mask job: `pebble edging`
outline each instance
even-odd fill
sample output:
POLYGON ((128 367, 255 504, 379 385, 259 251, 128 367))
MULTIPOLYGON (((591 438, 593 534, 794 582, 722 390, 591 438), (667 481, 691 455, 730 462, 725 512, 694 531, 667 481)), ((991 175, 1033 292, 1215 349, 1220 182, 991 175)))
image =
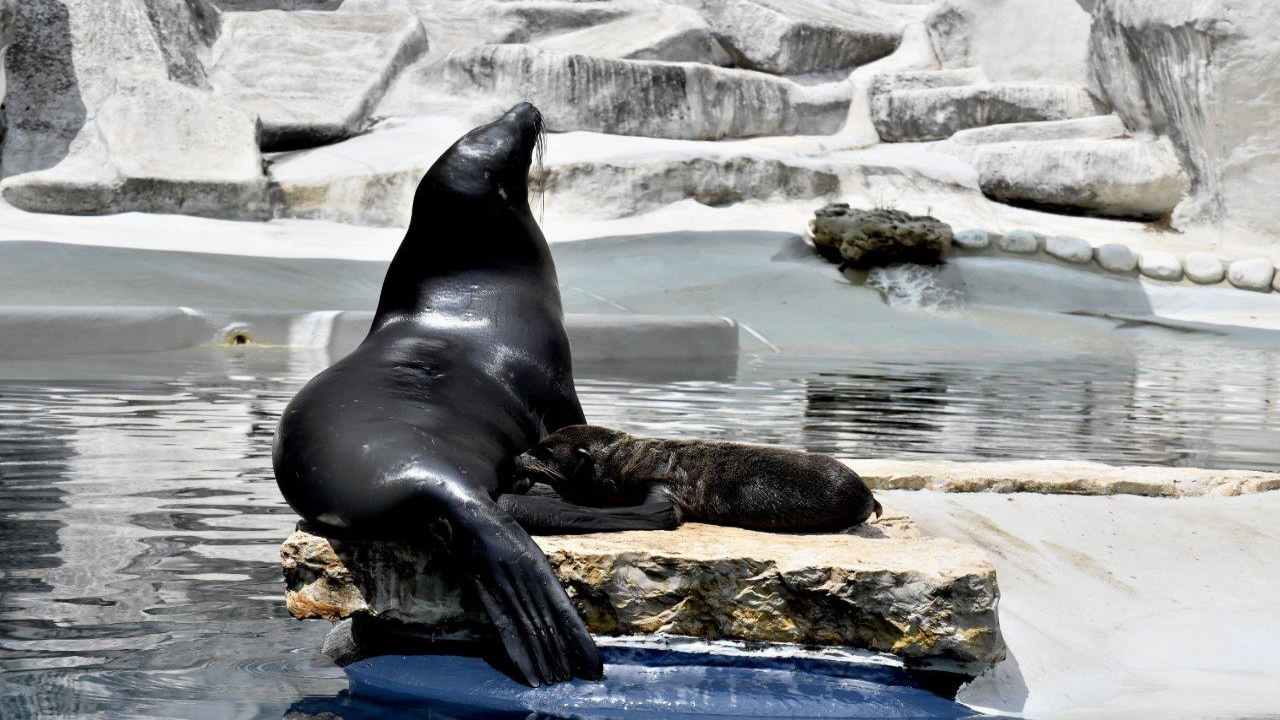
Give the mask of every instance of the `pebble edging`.
MULTIPOLYGON (((1095 263, 1109 273, 1132 275, 1136 273, 1149 278, 1169 282, 1178 282, 1185 279, 1197 285, 1208 286, 1225 284, 1230 287, 1261 293, 1280 292, 1280 271, 1269 258, 1246 258, 1227 262, 1211 253, 1201 251, 1191 252, 1181 258, 1167 251, 1151 250, 1138 253, 1124 244, 1112 243, 1093 246, 1085 240, 1069 236, 1046 236, 1027 230, 1016 230, 1005 234, 974 228, 954 231, 952 247, 963 251, 984 252, 994 249, 1017 255, 1031 255, 1041 252, 1062 261, 1079 265, 1095 263)), ((812 220, 807 236, 812 238, 812 220)))
POLYGON ((1085 240, 1069 236, 1044 236, 1028 230, 1016 230, 1003 235, 980 229, 958 230, 954 235, 953 247, 970 251, 985 251, 992 248, 1011 254, 1028 255, 1042 252, 1058 260, 1079 265, 1095 264, 1110 273, 1132 275, 1136 273, 1152 279, 1168 282, 1187 280, 1198 285, 1208 286, 1224 284, 1228 286, 1255 292, 1280 292, 1280 272, 1271 259, 1258 257, 1239 259, 1228 262, 1209 252, 1190 252, 1184 258, 1162 250, 1149 250, 1138 253, 1124 244, 1110 243, 1093 247, 1085 240))

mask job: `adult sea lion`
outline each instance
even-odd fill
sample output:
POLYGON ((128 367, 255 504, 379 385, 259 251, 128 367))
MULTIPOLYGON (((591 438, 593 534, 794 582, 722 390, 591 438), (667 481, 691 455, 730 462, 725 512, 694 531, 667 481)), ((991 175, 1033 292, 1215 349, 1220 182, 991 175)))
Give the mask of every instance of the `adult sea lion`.
POLYGON ((531 685, 603 676, 600 653, 542 554, 526 532, 493 499, 506 490, 510 460, 548 432, 585 421, 574 386, 556 274, 548 246, 528 207, 527 177, 532 156, 541 137, 542 119, 535 106, 522 102, 493 123, 468 132, 432 166, 416 190, 409 228, 387 271, 370 333, 355 351, 312 379, 288 405, 278 425, 273 452, 274 473, 286 501, 306 520, 335 535, 421 540, 443 535, 468 571, 514 669, 531 685))
POLYGON ((736 443, 637 438, 616 430, 580 424, 561 429, 515 459, 512 491, 521 492, 537 481, 550 485, 561 497, 499 498, 532 533, 561 533, 673 528, 686 520, 769 531, 826 532, 846 530, 883 511, 860 476, 832 457, 777 448, 736 443))

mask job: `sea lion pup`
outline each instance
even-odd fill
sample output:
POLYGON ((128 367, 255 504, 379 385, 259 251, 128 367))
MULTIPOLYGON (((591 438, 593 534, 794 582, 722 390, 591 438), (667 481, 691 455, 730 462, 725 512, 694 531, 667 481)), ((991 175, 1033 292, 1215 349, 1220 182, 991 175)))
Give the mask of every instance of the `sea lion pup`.
POLYGON ((509 503, 521 523, 535 533, 564 533, 673 528, 685 520, 769 531, 800 532, 844 531, 882 513, 882 507, 859 476, 831 456, 739 443, 638 438, 603 427, 580 425, 561 429, 515 460, 513 491, 524 491, 535 482, 547 483, 563 498, 527 498, 517 503, 500 497, 500 503, 509 503))
POLYGON ((551 431, 585 421, 574 386, 556 274, 549 249, 528 205, 527 176, 543 123, 536 107, 522 102, 493 123, 470 131, 439 158, 417 187, 409 228, 387 271, 370 333, 356 350, 311 380, 288 405, 280 419, 273 450, 274 473, 286 501, 305 519, 329 534, 425 542, 437 535, 446 539, 470 576, 515 672, 531 685, 602 676, 601 655, 540 550, 523 529, 493 500, 506 490, 510 459, 551 431))

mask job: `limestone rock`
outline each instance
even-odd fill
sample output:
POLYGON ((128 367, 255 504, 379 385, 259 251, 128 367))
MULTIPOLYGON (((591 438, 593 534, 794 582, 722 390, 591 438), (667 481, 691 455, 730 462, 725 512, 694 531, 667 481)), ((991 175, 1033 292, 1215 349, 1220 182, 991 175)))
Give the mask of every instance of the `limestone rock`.
POLYGON ((1182 266, 1177 257, 1171 253, 1160 251, 1143 251, 1139 258, 1139 269, 1142 274, 1155 279, 1169 281, 1176 281, 1182 278, 1182 266))
POLYGON ((1121 119, 1115 115, 1098 116, 1065 120, 1002 124, 959 131, 950 138, 952 142, 961 145, 980 145, 1005 142, 1036 142, 1085 139, 1098 140, 1114 139, 1126 137, 1128 133, 1121 119))
POLYGON ((1092 261, 1093 253, 1092 247, 1086 240, 1065 236, 1052 236, 1045 239, 1045 250, 1049 255, 1064 261, 1079 264, 1086 264, 1092 261))
POLYGON ((1263 292, 1267 292, 1271 290, 1275 272, 1275 268, 1271 260, 1266 258, 1255 258, 1234 261, 1228 266, 1227 277, 1231 284, 1239 288, 1263 292))
POLYGON ((847 69, 868 63, 888 55, 895 49, 908 21, 922 16, 918 9, 894 6, 879 2, 837 3, 785 0, 678 0, 701 12, 708 20, 714 32, 728 48, 738 67, 779 75, 791 75, 847 69))
MULTIPOLYGON (((854 534, 821 536, 768 534, 690 523, 672 532, 634 532, 535 538, 592 632, 604 635, 666 634, 710 638, 847 646, 894 653, 910 661, 948 661, 978 672, 1006 655, 995 612, 999 595, 993 568, 977 548, 938 538, 921 537, 906 517, 886 517, 854 534)), ((327 540, 299 530, 281 547, 288 610, 296 617, 335 619, 362 612, 407 624, 414 633, 463 639, 488 634, 488 625, 471 595, 462 591, 460 571, 436 551, 391 543, 353 543, 327 540)))
POLYGON ((925 24, 938 61, 945 67, 983 67, 995 81, 1012 81, 1061 82, 1079 84, 1087 83, 1087 49, 1091 17, 1069 1, 1047 0, 936 0, 925 24))
POLYGON ((693 9, 662 3, 610 21, 567 32, 559 33, 532 43, 547 51, 582 54, 596 57, 677 62, 693 62, 724 67, 733 66, 734 60, 717 39, 705 19, 693 9))
POLYGON ((1167 143, 1137 140, 1074 140, 1053 142, 1004 143, 980 147, 973 156, 982 190, 989 197, 999 201, 1071 212, 1123 218, 1152 219, 1168 217, 1189 190, 1189 180, 1167 143))
POLYGON ((1273 290, 1280 292, 1280 271, 1277 271, 1273 279, 1273 290))
POLYGON ((224 17, 222 33, 214 52, 219 57, 211 72, 211 82, 227 98, 262 121, 262 145, 264 149, 285 149, 313 146, 348 137, 363 129, 372 111, 394 77, 427 50, 427 36, 419 19, 406 13, 260 12, 227 13, 224 17))
POLYGON ((972 229, 955 232, 953 236, 953 244, 967 250, 979 250, 988 248, 991 243, 991 234, 987 231, 979 229, 972 229))
POLYGON ((851 208, 845 203, 832 203, 817 211, 813 226, 813 241, 820 254, 830 260, 855 269, 865 269, 903 263, 932 265, 941 264, 950 250, 953 234, 949 226, 932 217, 911 215, 902 211, 887 209, 860 210, 851 208))
POLYGON ((439 104, 469 99, 492 104, 476 117, 490 117, 494 109, 528 99, 540 108, 550 131, 588 130, 616 134, 666 138, 715 139, 788 134, 833 134, 846 119, 851 94, 846 82, 805 85, 759 73, 702 65, 620 60, 541 51, 524 45, 493 45, 452 53, 437 66, 427 67, 416 81, 426 93, 424 111, 439 104))
POLYGON ((1090 42, 1090 65, 1096 89, 1109 100, 1130 129, 1169 137, 1192 178, 1191 196, 1174 219, 1183 223, 1229 219, 1270 232, 1280 231, 1280 214, 1275 211, 1274 187, 1280 186, 1280 162, 1276 161, 1280 140, 1280 75, 1274 71, 1280 61, 1280 46, 1273 31, 1280 26, 1280 4, 1255 0, 1220 0, 1205 3, 1171 2, 1164 0, 1096 0, 1090 42))
POLYGON ((1126 245, 1110 243, 1095 247, 1095 256, 1100 266, 1111 272, 1122 273, 1129 273, 1134 271, 1138 264, 1138 255, 1126 245))
POLYGON ((980 83, 927 88, 899 87, 896 75, 881 75, 873 82, 870 91, 872 119, 879 137, 886 142, 907 142, 945 139, 962 130, 998 124, 1070 119, 1104 114, 1105 110, 1084 88, 1068 85, 1026 83, 980 83))
POLYGON ((1042 238, 1036 233, 1023 230, 1015 230, 997 239, 997 246, 1005 252, 1019 254, 1033 254, 1039 251, 1042 245, 1042 238))
POLYGON ((256 122, 206 91, 199 42, 208 32, 206 9, 199 0, 165 3, 154 0, 122 0, 111 4, 93 0, 23 0, 13 9, 12 44, 7 51, 6 134, 3 147, 4 197, 15 206, 32 211, 86 214, 137 211, 184 213, 259 220, 269 216, 267 184, 256 142, 256 122))
POLYGON ((1191 280, 1199 284, 1215 284, 1221 282, 1227 273, 1222 261, 1214 254, 1202 252, 1187 253, 1183 263, 1186 276, 1191 280))

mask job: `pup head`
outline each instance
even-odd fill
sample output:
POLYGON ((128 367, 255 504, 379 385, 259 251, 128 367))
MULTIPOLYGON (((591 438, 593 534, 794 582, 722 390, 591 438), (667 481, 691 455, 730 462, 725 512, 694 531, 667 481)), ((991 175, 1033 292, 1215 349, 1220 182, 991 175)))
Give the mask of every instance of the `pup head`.
POLYGON ((533 483, 541 482, 552 486, 561 497, 572 503, 587 506, 604 507, 636 504, 627 488, 621 485, 619 478, 611 477, 603 472, 598 459, 603 457, 611 445, 627 437, 625 433, 601 427, 588 425, 576 425, 560 429, 514 460, 515 488, 527 490, 533 483))

